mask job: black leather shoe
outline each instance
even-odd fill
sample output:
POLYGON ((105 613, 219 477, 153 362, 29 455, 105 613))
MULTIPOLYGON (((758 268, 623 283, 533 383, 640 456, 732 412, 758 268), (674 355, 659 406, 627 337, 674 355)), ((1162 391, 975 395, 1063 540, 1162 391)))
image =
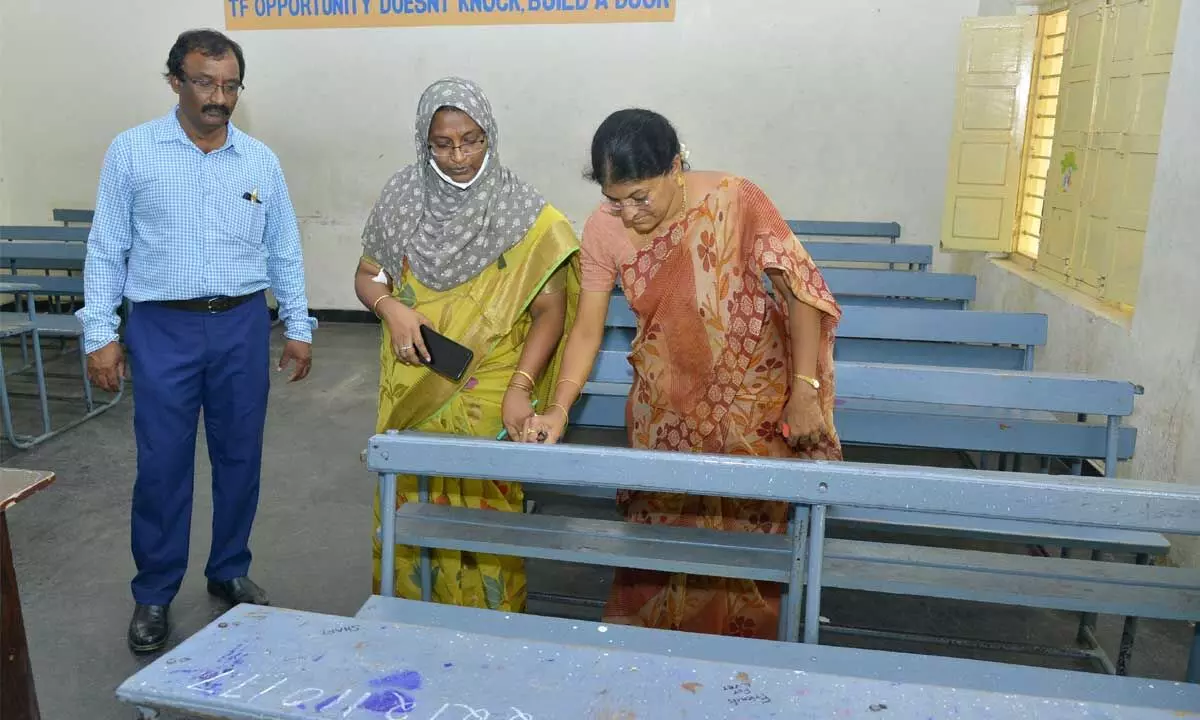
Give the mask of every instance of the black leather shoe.
POLYGON ((164 647, 169 633, 169 605, 149 605, 137 604, 130 623, 128 633, 128 641, 130 649, 136 653, 146 653, 155 651, 164 647))
POLYGON ((247 577, 244 576, 221 582, 209 580, 207 587, 209 593, 231 605, 245 604, 262 605, 269 605, 268 595, 263 590, 247 577))

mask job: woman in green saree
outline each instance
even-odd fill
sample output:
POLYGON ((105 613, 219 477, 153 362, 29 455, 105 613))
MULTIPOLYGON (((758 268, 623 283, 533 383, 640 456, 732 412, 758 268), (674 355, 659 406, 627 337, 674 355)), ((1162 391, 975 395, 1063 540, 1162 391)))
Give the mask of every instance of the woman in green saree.
MULTIPOLYGON (((415 125, 417 161, 394 175, 383 189, 363 231, 363 254, 354 280, 357 297, 382 320, 381 372, 377 430, 405 429, 495 438, 504 430, 517 441, 536 400, 543 408, 550 400, 560 358, 561 338, 572 320, 578 296, 577 239, 567 219, 500 163, 498 130, 487 98, 473 82, 452 77, 432 84, 421 96, 415 125), (429 359, 419 331, 424 324, 473 350, 475 359, 459 383, 427 369, 420 359, 429 359)), ((525 607, 526 584, 522 558, 435 549, 432 553, 433 599, 438 602, 519 612, 525 607)), ((436 477, 430 479, 430 502, 521 513, 524 500, 521 485, 512 482, 436 477)), ((396 595, 419 600, 419 554, 415 547, 396 547, 396 595)), ((397 479, 397 503, 418 501, 416 477, 403 475, 397 479)), ((374 589, 380 586, 379 497, 375 498, 374 589)))

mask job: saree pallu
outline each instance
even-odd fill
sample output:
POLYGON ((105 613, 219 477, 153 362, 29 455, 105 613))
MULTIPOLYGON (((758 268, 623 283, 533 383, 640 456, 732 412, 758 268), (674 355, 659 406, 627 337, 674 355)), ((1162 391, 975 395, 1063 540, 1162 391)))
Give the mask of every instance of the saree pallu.
MULTIPOLYGON (((547 205, 525 238, 472 280, 442 293, 423 286, 407 268, 394 284, 393 295, 428 318, 437 331, 473 350, 475 359, 459 384, 427 369, 402 364, 394 357, 386 323, 380 348, 381 374, 377 431, 404 429, 493 438, 503 429, 501 402, 518 362, 532 321, 528 308, 552 278, 567 292, 567 329, 573 322, 579 293, 577 239, 563 214, 547 205)), ((432 598, 439 603, 523 612, 527 592, 522 558, 436 549, 432 555, 432 598)), ((523 490, 519 483, 431 476, 428 501, 446 505, 510 512, 523 511, 523 490)), ((395 593, 401 598, 421 599, 419 549, 397 545, 395 593)), ((561 343, 534 391, 540 407, 547 406, 566 343, 561 343)), ((381 584, 380 499, 377 490, 374 504, 373 591, 378 593, 381 584)), ((397 505, 419 501, 417 477, 403 474, 397 478, 397 505)))
MULTIPOLYGON (((768 198, 752 182, 727 177, 679 220, 620 267, 623 288, 639 323, 630 358, 635 376, 626 411, 630 445, 634 448, 760 456, 841 459, 841 447, 833 423, 834 391, 833 342, 841 312, 817 268, 768 198), (817 371, 821 386, 817 397, 828 431, 815 447, 800 453, 789 447, 777 430, 789 398, 792 375, 787 304, 768 295, 761 277, 768 270, 779 272, 798 299, 822 312, 817 371)), ((697 632, 774 639, 777 633, 781 585, 744 580, 622 569, 617 572, 605 613, 605 622, 697 632)), ((617 496, 629 522, 768 533, 786 533, 789 509, 787 503, 643 492, 623 492, 617 496)))

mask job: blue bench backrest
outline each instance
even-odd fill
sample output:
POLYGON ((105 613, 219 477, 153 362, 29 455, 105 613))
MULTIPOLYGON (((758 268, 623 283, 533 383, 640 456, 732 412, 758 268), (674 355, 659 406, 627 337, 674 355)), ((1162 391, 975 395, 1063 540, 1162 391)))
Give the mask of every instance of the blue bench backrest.
POLYGON ((826 221, 800 220, 792 220, 787 223, 796 236, 833 237, 887 238, 893 241, 897 240, 901 234, 901 226, 895 222, 826 221))
MULTIPOLYGON (((835 421, 844 444, 989 451, 1036 455, 1111 459, 1115 462, 1133 457, 1137 430, 1128 426, 1059 421, 1057 414, 1108 416, 1114 421, 1130 415, 1139 388, 1130 382, 1106 380, 1087 376, 876 364, 838 361, 835 421)), ((581 398, 571 409, 573 426, 625 429, 625 408, 633 375, 625 353, 602 350, 581 398)))
POLYGON ((864 242, 843 242, 811 241, 802 243, 807 252, 818 265, 826 263, 849 263, 894 264, 910 265, 923 269, 933 262, 933 248, 929 245, 903 244, 887 244, 864 242))
POLYGON ((37 226, 0 226, 0 240, 79 242, 83 243, 87 241, 90 229, 81 227, 37 226))
MULTIPOLYGON (((839 360, 1011 370, 1033 370, 1033 348, 1047 343, 1048 321, 1045 315, 896 307, 845 305, 837 334, 834 357, 839 360)), ((636 328, 636 319, 623 293, 614 292, 610 301, 602 349, 612 351, 629 351, 636 328)))
POLYGON ((791 459, 627 449, 574 444, 546 445, 495 442, 489 439, 415 432, 388 433, 370 438, 365 459, 371 472, 508 480, 531 483, 605 487, 779 501, 811 505, 849 506, 1169 533, 1200 535, 1200 487, 1112 478, 1100 484, 1091 479, 1068 476, 848 462, 798 462, 791 459))
POLYGON ((69 209, 57 208, 52 210, 52 217, 55 222, 69 223, 88 224, 93 222, 94 211, 82 209, 69 209))

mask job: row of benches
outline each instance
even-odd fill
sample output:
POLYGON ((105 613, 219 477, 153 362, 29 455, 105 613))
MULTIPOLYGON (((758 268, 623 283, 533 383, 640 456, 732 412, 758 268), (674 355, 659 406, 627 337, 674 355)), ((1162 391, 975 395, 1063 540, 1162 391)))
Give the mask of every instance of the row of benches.
MULTIPOLYGON (((686 713, 727 717, 882 716, 911 720, 928 717, 1167 718, 1200 712, 1200 686, 819 645, 822 590, 835 586, 888 594, 930 594, 976 600, 983 594, 1022 606, 1079 609, 1189 620, 1200 620, 1200 574, 1193 570, 1016 556, 826 538, 827 521, 837 508, 1056 525, 1068 534, 1082 527, 1126 532, 1200 534, 1200 490, 1167 484, 849 463, 824 463, 564 445, 548 447, 442 435, 393 432, 371 438, 363 456, 380 485, 383 542, 382 597, 372 597, 353 618, 248 606, 235 608, 123 683, 115 694, 150 718, 164 710, 211 716, 286 719, 317 716, 438 718, 665 717, 686 713), (804 644, 673 633, 391 599, 393 543, 755 579, 787 586, 779 637, 804 644), (534 516, 415 503, 394 507, 396 475, 471 477, 698 494, 788 502, 793 509, 788 535, 768 535, 534 516)), ((1200 677, 1200 637, 1195 633, 1188 679, 1200 677)), ((428 595, 431 568, 428 550, 422 553, 422 585, 428 595)))

